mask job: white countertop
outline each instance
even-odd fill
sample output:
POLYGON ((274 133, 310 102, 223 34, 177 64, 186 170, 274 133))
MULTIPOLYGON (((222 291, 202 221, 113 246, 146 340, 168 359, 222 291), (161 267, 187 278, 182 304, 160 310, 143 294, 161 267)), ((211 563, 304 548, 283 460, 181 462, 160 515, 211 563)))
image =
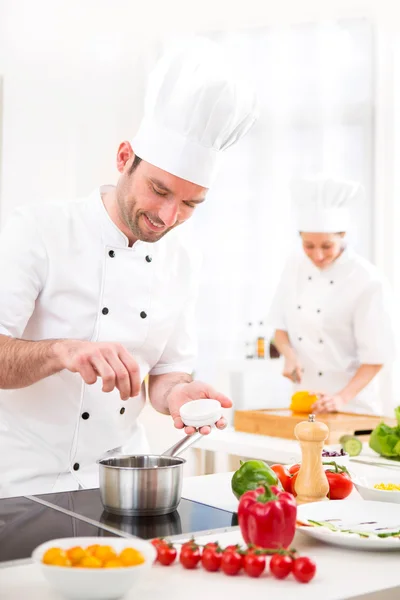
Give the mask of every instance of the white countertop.
MULTIPOLYGON (((302 533, 297 532, 293 545, 301 553, 313 557, 317 564, 317 577, 307 585, 297 583, 291 578, 284 581, 278 581, 266 573, 259 579, 252 579, 243 574, 236 577, 229 577, 219 573, 208 573, 199 568, 194 571, 186 571, 178 564, 167 568, 155 565, 151 577, 136 587, 126 596, 125 600, 154 600, 159 597, 169 600, 200 600, 229 596, 230 600, 243 600, 243 595, 254 594, 258 597, 273 597, 278 600, 286 600, 294 597, 298 600, 360 600, 397 600, 400 596, 399 552, 362 552, 325 545, 308 538, 302 533)), ((0 599, 10 600, 61 600, 60 596, 53 591, 42 577, 39 569, 33 565, 0 568, 0 599)), ((237 509, 237 501, 230 490, 231 472, 199 477, 191 477, 184 480, 183 497, 231 511, 237 509)), ((237 528, 226 533, 211 534, 205 537, 198 536, 199 543, 215 540, 216 534, 221 545, 241 542, 240 533, 237 528)), ((379 469, 380 476, 392 474, 384 469, 379 469)), ((356 469, 361 471, 373 468, 360 465, 356 469)), ((352 495, 355 501, 359 499, 356 492, 352 495)))

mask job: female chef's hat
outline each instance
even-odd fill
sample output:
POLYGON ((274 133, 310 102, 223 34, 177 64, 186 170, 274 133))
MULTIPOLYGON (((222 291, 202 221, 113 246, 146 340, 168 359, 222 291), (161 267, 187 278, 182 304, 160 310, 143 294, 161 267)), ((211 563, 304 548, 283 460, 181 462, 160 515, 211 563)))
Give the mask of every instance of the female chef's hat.
POLYGON ((291 190, 292 194, 292 200, 297 216, 296 228, 302 232, 317 232, 336 233, 348 231, 350 223, 350 204, 363 194, 363 187, 358 183, 334 178, 322 174, 311 177, 297 179, 292 182, 291 190))
POLYGON ((176 47, 164 55, 150 74, 144 106, 144 116, 137 133, 132 142, 133 151, 144 160, 174 175, 204 187, 209 187, 216 174, 220 155, 248 132, 257 118, 256 97, 247 84, 236 79, 232 74, 221 49, 217 44, 202 38, 194 38, 187 44, 176 47))

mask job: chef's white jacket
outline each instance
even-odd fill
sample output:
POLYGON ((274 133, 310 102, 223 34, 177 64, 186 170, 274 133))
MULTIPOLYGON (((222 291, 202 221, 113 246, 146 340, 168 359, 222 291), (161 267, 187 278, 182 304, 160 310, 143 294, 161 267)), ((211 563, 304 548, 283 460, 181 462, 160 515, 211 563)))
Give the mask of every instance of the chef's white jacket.
MULTIPOLYGON (((326 269, 318 269, 304 253, 297 253, 290 258, 283 272, 270 312, 270 322, 273 327, 287 332, 291 343, 304 370, 301 383, 294 386, 294 390, 306 390, 331 394, 339 393, 350 381, 361 364, 387 364, 393 360, 395 352, 393 324, 392 298, 388 284, 377 268, 348 247, 342 253, 337 260, 326 269)), ((383 404, 378 392, 376 377, 355 399, 345 405, 343 412, 383 415, 383 404)))
MULTIPOLYGON (((172 231, 155 244, 137 241, 131 248, 127 238, 110 219, 101 198, 106 186, 83 199, 66 202, 24 206, 16 210, 6 224, 0 236, 0 334, 30 340, 61 338, 122 343, 139 363, 142 382, 148 373, 155 375, 173 372, 192 373, 196 348, 194 318, 194 308, 197 291, 199 256, 187 246, 180 231, 172 231)), ((86 385, 79 375, 65 370, 24 389, 0 391, 0 497, 30 493, 47 492, 96 486, 99 482, 97 460, 108 450, 118 448, 131 452, 142 453, 148 451, 144 433, 136 422, 145 402, 144 388, 138 397, 122 401, 117 390, 103 394, 101 378, 92 386, 86 385)))

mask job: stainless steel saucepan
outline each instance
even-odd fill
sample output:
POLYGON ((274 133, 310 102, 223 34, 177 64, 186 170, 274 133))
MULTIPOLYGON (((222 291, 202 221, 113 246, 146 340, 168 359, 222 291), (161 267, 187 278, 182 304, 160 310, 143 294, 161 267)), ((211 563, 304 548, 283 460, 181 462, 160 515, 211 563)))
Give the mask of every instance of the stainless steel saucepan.
POLYGON ((166 515, 176 510, 181 500, 183 469, 186 460, 178 456, 202 437, 199 431, 185 437, 161 455, 109 455, 99 460, 100 495, 105 510, 114 514, 126 516, 146 516, 166 515))

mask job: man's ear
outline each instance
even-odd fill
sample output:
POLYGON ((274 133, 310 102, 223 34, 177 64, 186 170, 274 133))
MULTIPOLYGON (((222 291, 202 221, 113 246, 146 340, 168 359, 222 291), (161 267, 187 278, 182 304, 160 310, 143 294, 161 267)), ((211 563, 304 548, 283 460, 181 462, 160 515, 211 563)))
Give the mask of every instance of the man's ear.
POLYGON ((135 155, 131 146, 128 141, 124 141, 118 146, 117 157, 116 161, 118 170, 121 174, 123 172, 128 162, 131 161, 133 162, 135 155))

